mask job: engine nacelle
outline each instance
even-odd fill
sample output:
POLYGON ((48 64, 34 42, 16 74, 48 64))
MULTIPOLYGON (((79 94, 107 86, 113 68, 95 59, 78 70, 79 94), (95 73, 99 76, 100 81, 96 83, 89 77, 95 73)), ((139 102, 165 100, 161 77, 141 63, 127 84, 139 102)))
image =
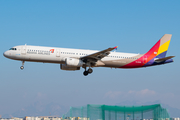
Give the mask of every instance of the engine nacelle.
POLYGON ((72 67, 68 66, 65 64, 61 64, 60 66, 61 70, 65 70, 70 71, 80 70, 80 67, 72 67))
POLYGON ((65 61, 67 66, 80 67, 82 67, 84 63, 83 61, 75 58, 66 58, 66 60, 65 61))

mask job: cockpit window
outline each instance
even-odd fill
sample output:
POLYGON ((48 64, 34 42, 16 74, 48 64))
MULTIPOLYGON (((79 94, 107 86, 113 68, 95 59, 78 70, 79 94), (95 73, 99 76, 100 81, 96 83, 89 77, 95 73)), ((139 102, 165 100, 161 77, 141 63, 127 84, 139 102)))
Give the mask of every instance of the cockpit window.
POLYGON ((15 48, 11 48, 8 50, 18 50, 15 48))

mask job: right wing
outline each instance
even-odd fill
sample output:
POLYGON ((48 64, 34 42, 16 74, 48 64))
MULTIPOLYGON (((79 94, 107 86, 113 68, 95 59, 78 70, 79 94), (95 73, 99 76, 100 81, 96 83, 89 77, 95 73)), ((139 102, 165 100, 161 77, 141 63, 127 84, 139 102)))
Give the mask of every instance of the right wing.
POLYGON ((98 62, 96 61, 100 60, 105 57, 109 55, 111 53, 109 52, 115 49, 117 49, 118 46, 110 48, 109 48, 102 51, 97 52, 86 56, 81 57, 80 59, 81 59, 86 62, 90 61, 88 62, 92 61, 90 62, 94 61, 92 62, 98 62))

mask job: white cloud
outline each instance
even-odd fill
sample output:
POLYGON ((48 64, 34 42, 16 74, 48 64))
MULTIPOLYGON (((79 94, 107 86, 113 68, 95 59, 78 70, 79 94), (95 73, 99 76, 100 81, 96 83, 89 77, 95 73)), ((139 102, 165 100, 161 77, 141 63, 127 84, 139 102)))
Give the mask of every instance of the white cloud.
POLYGON ((44 99, 48 96, 47 95, 40 92, 38 92, 36 97, 38 98, 36 99, 44 99))
POLYGON ((123 94, 121 91, 110 91, 106 93, 105 96, 107 99, 108 97, 113 99, 118 97, 123 94))
POLYGON ((157 93, 155 91, 147 89, 143 89, 145 90, 137 91, 133 91, 131 90, 127 93, 129 94, 133 94, 137 96, 142 95, 140 96, 149 95, 155 95, 157 93))

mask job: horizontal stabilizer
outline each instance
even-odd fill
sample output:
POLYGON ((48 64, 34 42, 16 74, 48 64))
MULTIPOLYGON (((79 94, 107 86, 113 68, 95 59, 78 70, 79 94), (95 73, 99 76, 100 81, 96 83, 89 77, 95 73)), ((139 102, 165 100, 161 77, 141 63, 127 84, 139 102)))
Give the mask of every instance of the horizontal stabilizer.
POLYGON ((176 56, 168 56, 168 57, 157 59, 156 58, 155 62, 162 62, 172 58, 176 56))

